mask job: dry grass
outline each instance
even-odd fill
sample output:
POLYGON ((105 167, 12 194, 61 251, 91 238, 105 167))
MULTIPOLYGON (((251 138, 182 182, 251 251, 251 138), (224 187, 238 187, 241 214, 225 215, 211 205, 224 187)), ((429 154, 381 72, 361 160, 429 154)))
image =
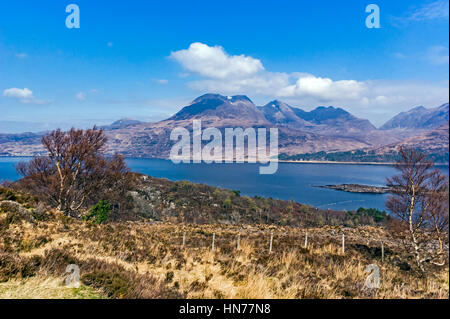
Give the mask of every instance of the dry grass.
POLYGON ((83 285, 78 288, 69 288, 65 286, 60 278, 46 277, 48 278, 36 277, 30 277, 32 278, 20 279, 13 279, 5 283, 0 283, 0 299, 78 299, 98 299, 102 297, 99 291, 83 285))
POLYGON ((402 251, 399 243, 382 229, 368 226, 353 228, 327 227, 308 229, 309 246, 306 250, 303 246, 306 229, 292 227, 204 225, 154 224, 138 222, 121 222, 102 225, 93 225, 56 214, 49 221, 32 223, 25 220, 13 223, 0 229, 0 251, 5 251, 0 257, 0 280, 7 281, 0 285, 0 296, 8 298, 61 298, 72 297, 89 298, 98 296, 116 298, 355 298, 449 298, 449 272, 448 265, 444 268, 436 268, 423 279, 413 270, 403 270, 405 264, 413 265, 412 260, 402 251), (74 292, 60 285, 65 275, 64 270, 68 263, 76 263, 81 267, 82 292, 74 292), (365 288, 366 266, 374 263, 380 266, 381 276, 381 287, 375 290, 365 288), (386 256, 385 263, 381 262, 379 244, 383 237, 385 243, 386 256), (346 253, 342 255, 340 241, 342 232, 346 233, 346 253), (269 253, 269 238, 272 230, 274 234, 273 251, 269 253), (215 250, 211 250, 212 233, 216 235, 215 250), (240 250, 236 249, 237 234, 241 235, 240 250), (182 247, 182 236, 187 231, 186 245, 182 247))

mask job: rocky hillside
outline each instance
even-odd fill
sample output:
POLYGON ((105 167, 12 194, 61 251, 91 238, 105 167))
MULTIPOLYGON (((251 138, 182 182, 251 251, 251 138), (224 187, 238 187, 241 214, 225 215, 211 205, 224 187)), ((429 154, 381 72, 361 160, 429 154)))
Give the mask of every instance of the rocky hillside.
POLYGON ((222 96, 218 94, 207 94, 197 98, 189 105, 181 109, 181 110, 168 120, 177 121, 199 119, 206 123, 213 125, 214 123, 217 127, 221 127, 228 123, 236 123, 233 125, 244 124, 249 126, 260 125, 267 125, 269 123, 263 115, 249 98, 245 96, 222 96))
POLYGON ((276 125, 297 129, 316 129, 317 125, 303 119, 298 116, 292 107, 285 103, 277 100, 274 100, 263 106, 259 108, 269 122, 276 125))
MULTIPOLYGON (((431 129, 435 129, 448 122, 448 103, 434 109, 417 108, 405 113, 400 114, 387 123, 380 129, 376 129, 368 120, 358 118, 341 108, 322 106, 308 112, 276 100, 258 108, 247 96, 224 96, 217 94, 206 94, 195 99, 172 117, 156 123, 148 123, 135 120, 123 119, 103 128, 109 138, 107 147, 109 153, 120 153, 126 156, 167 158, 174 141, 170 141, 170 133, 176 127, 183 127, 192 132, 192 120, 202 120, 202 128, 215 127, 224 132, 225 127, 262 128, 278 127, 279 131, 279 152, 289 156, 322 152, 347 152, 357 150, 380 150, 406 141, 412 146, 416 141, 420 147, 442 153, 448 146, 448 138, 433 139, 431 129)), ((0 134, 0 156, 35 155, 43 152, 40 142, 41 134, 25 133, 23 134, 0 134)))
POLYGON ((448 123, 436 129, 428 131, 416 136, 408 138, 397 143, 391 144, 378 148, 374 149, 375 153, 382 154, 397 151, 401 146, 412 147, 417 148, 428 154, 440 154, 444 155, 449 153, 449 125, 448 123))
POLYGON ((386 213, 375 210, 360 209, 356 211, 346 211, 324 210, 292 201, 287 201, 269 198, 241 196, 240 190, 223 189, 201 184, 197 184, 184 181, 173 182, 165 179, 160 179, 138 174, 136 174, 137 178, 136 188, 131 194, 135 207, 130 216, 117 216, 118 219, 128 218, 135 219, 143 218, 158 221, 183 222, 201 224, 210 223, 233 224, 257 224, 262 223, 267 224, 301 226, 319 226, 324 224, 337 225, 357 225, 362 224, 369 225, 384 224, 389 218, 386 213))
POLYGON ((359 119, 341 108, 336 108, 332 106, 327 107, 321 106, 309 112, 296 108, 293 109, 296 115, 302 119, 317 125, 317 129, 321 130, 347 132, 347 133, 358 132, 363 132, 367 134, 371 131, 376 130, 375 126, 372 125, 369 120, 359 119))
MULTIPOLYGON (((97 224, 66 216, 37 202, 35 198, 0 187, 0 298, 111 298, 115 299, 198 298, 228 299, 313 298, 382 298, 431 298, 448 299, 448 262, 442 267, 431 267, 425 278, 415 271, 413 258, 404 249, 404 238, 393 225, 356 226, 350 222, 360 222, 371 215, 363 211, 340 213, 349 217, 343 227, 333 212, 328 212, 329 219, 322 219, 319 227, 309 223, 322 213, 309 211, 298 203, 276 201, 267 207, 270 215, 260 214, 256 209, 263 199, 249 199, 229 190, 209 191, 207 187, 193 184, 173 183, 162 180, 141 178, 143 189, 133 195, 148 204, 145 214, 150 210, 163 212, 173 206, 177 208, 158 216, 147 216, 135 221, 111 220, 104 224, 97 224), (364 270, 371 264, 379 265, 383 281, 379 289, 366 289, 365 284, 368 273, 364 270), (70 264, 78 265, 80 272, 80 288, 65 288, 66 268, 70 264), (296 216, 304 216, 302 226, 282 226, 289 218, 278 218, 291 215, 293 221, 298 220, 296 216), (223 195, 224 204, 209 211, 208 206, 216 204, 223 195), (345 235, 345 251, 342 251, 342 235, 345 235), (198 206, 191 206, 192 201, 198 201, 198 206), (223 209, 228 209, 227 215, 220 213, 223 209), (272 237, 271 251, 268 243, 272 237)), ((444 251, 448 261, 448 237, 444 251)), ((432 241, 430 247, 436 247, 439 243, 432 241)))
POLYGON ((385 130, 400 128, 403 129, 435 129, 449 123, 449 102, 438 107, 429 109, 425 108, 421 106, 414 108, 406 112, 403 112, 397 115, 383 125, 380 129, 385 130))
POLYGON ((41 139, 44 133, 25 133, 21 134, 0 134, 0 156, 23 156, 36 155, 42 153, 44 149, 41 144, 41 139))
POLYGON ((142 123, 141 121, 131 119, 127 118, 124 118, 117 121, 116 121, 109 125, 103 126, 101 128, 107 131, 109 130, 113 130, 117 129, 124 128, 136 125, 142 123))
POLYGON ((292 154, 300 152, 313 152, 321 150, 332 151, 368 147, 374 144, 350 135, 334 136, 319 133, 325 127, 334 127, 332 121, 321 125, 311 124, 295 115, 293 109, 283 103, 277 103, 283 110, 283 116, 288 117, 288 120, 277 120, 277 113, 270 117, 269 105, 258 108, 247 96, 223 96, 216 94, 207 94, 197 98, 190 104, 168 119, 157 123, 142 123, 108 132, 110 139, 109 148, 111 152, 118 151, 128 156, 163 157, 169 157, 171 146, 175 143, 170 140, 170 132, 176 127, 183 127, 192 132, 192 120, 202 120, 202 128, 213 127, 219 128, 223 132, 226 127, 240 127, 244 128, 253 127, 279 127, 279 147, 282 152, 292 154))

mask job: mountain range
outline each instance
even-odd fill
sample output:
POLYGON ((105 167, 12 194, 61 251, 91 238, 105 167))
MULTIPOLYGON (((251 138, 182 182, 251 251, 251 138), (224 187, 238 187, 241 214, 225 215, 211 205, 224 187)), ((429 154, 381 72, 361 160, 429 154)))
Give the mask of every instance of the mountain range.
MULTIPOLYGON (((417 143, 423 151, 448 152, 448 136, 449 104, 447 103, 435 108, 416 107, 407 112, 403 112, 393 117, 378 129, 368 120, 358 118, 341 108, 330 106, 320 106, 309 112, 277 100, 272 101, 263 106, 257 106, 245 95, 225 96, 217 94, 205 94, 195 99, 170 118, 156 123, 151 123, 128 119, 123 119, 102 127, 109 138, 107 149, 111 154, 116 152, 132 157, 152 157, 167 158, 174 142, 170 141, 170 131, 176 127, 184 127, 192 131, 192 120, 197 119, 202 120, 202 128, 215 127, 222 130, 227 127, 277 127, 279 131, 279 152, 292 155, 303 153, 328 152, 338 152, 362 149, 367 150, 387 151, 404 144, 413 145, 417 143)), ((43 152, 39 138, 45 133, 24 133, 22 134, 0 134, 0 156, 35 155, 43 152)))
POLYGON ((390 120, 380 127, 380 129, 385 130, 393 129, 397 128, 404 129, 434 129, 441 126, 449 123, 449 104, 447 103, 438 107, 430 109, 426 109, 425 107, 421 106, 416 107, 406 112, 403 112, 395 116, 390 120))

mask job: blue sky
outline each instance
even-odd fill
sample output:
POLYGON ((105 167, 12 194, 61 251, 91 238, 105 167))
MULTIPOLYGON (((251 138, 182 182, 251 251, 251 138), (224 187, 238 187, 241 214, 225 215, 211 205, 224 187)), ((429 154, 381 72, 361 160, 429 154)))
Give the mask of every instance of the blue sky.
POLYGON ((379 1, 373 0, 319 1, 156 1, 36 0, 22 1, 0 1, 0 133, 34 131, 70 126, 85 127, 95 124, 106 124, 123 117, 152 121, 166 118, 198 96, 207 92, 226 94, 247 94, 256 104, 264 104, 275 98, 308 110, 320 105, 332 105, 345 108, 357 116, 367 118, 377 126, 397 113, 419 105, 434 107, 448 101, 448 69, 449 41, 448 0, 418 1, 379 1), (381 29, 367 29, 365 8, 372 2, 380 7, 381 29), (80 29, 68 29, 64 23, 68 14, 64 9, 72 3, 80 7, 80 29))

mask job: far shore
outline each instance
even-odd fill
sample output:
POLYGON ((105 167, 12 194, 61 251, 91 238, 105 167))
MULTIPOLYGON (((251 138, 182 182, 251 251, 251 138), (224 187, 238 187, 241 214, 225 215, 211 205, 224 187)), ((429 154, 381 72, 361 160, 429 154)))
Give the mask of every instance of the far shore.
MULTIPOLYGON (((396 163, 392 162, 369 162, 347 161, 335 161, 313 160, 278 160, 279 163, 307 164, 335 164, 358 165, 383 165, 392 166, 396 163)), ((149 157, 141 157, 131 156, 124 158, 135 159, 155 159, 166 160, 171 161, 167 158, 149 157)), ((30 155, 25 156, 17 155, 12 156, 0 156, 0 158, 30 158, 35 157, 30 155)), ((439 166, 449 166, 449 163, 434 163, 434 165, 439 166)))
MULTIPOLYGON (((301 160, 297 161, 293 160, 279 160, 278 162, 282 163, 286 163, 307 164, 339 164, 360 165, 393 165, 396 163, 390 162, 367 162, 347 161, 331 161, 311 160, 301 160)), ((438 165, 448 165, 446 164, 435 164, 438 165)))
MULTIPOLYGON (((312 160, 308 161, 304 160, 300 161, 290 160, 280 160, 277 162, 284 163, 306 164, 338 164, 359 165, 387 165, 392 166, 396 164, 393 162, 368 162, 346 161, 328 161, 312 160)), ((435 166, 449 166, 449 163, 434 163, 435 166)))

